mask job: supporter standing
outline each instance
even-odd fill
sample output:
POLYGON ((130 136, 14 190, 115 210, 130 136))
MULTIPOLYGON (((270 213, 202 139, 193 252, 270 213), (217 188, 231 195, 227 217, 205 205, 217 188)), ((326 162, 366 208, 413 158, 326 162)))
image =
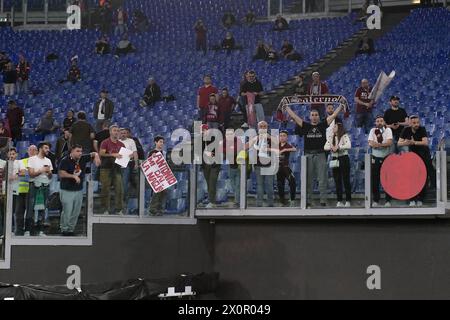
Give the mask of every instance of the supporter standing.
MULTIPOLYGON (((319 72, 313 72, 312 75, 312 82, 309 86, 308 91, 309 95, 314 96, 318 96, 325 95, 329 93, 329 91, 328 87, 326 83, 320 81, 320 76, 319 72)), ((325 113, 325 105, 323 104, 311 104, 311 110, 317 110, 319 113, 321 119, 324 117, 325 113)))
POLYGON ((200 120, 205 124, 207 120, 206 117, 208 113, 208 109, 210 96, 212 94, 218 94, 218 90, 212 83, 212 79, 210 75, 205 75, 203 79, 204 84, 203 86, 199 88, 197 96, 197 106, 199 110, 199 115, 200 120))
POLYGON ((336 188, 337 200, 337 207, 351 207, 351 203, 352 197, 351 193, 350 172, 350 160, 348 154, 349 149, 351 149, 351 140, 349 136, 346 132, 343 123, 337 123, 333 128, 333 134, 327 141, 324 147, 324 151, 331 151, 330 167, 332 170, 336 188), (345 200, 345 204, 342 203, 343 199, 343 185, 344 187, 346 196, 345 200))
MULTIPOLYGON (((149 208, 149 214, 153 216, 161 216, 164 214, 166 206, 166 200, 168 191, 167 189, 156 193, 153 192, 149 208)), ((157 136, 154 138, 155 148, 149 152, 148 158, 154 154, 160 152, 166 159, 166 155, 163 150, 164 144, 164 138, 161 136, 157 136)))
POLYGON ((373 123, 373 118, 372 114, 374 103, 375 103, 373 99, 369 99, 369 96, 372 89, 369 85, 369 81, 366 79, 361 79, 361 86, 357 89, 355 93, 354 98, 356 105, 356 117, 357 127, 363 127, 366 134, 370 131, 373 123))
POLYGON ((78 114, 78 119, 72 126, 70 130, 71 137, 70 140, 70 145, 81 145, 84 153, 90 153, 93 149, 93 141, 95 137, 95 132, 93 127, 88 123, 86 119, 86 114, 81 111, 78 114))
POLYGON ((70 151, 70 154, 64 157, 59 164, 58 173, 60 180, 60 199, 62 206, 60 221, 60 229, 63 236, 75 236, 75 229, 82 206, 83 198, 83 188, 86 170, 86 166, 92 159, 98 167, 100 164, 100 159, 97 153, 83 154, 82 147, 81 145, 73 145, 70 151))
POLYGON ((392 130, 393 138, 393 144, 391 148, 393 152, 398 152, 397 143, 400 137, 401 132, 403 131, 404 127, 409 125, 409 122, 407 113, 404 108, 399 107, 400 99, 398 96, 391 96, 389 102, 390 108, 386 110, 383 117, 385 122, 386 126, 392 130))
POLYGON ((8 102, 8 109, 6 115, 11 133, 12 140, 16 143, 22 140, 22 128, 25 122, 24 113, 22 108, 18 106, 17 105, 15 101, 11 100, 9 101, 8 102))
POLYGON ((114 186, 115 209, 118 215, 123 215, 123 189, 122 172, 120 166, 115 163, 115 159, 121 159, 122 155, 118 153, 122 147, 125 148, 125 145, 119 140, 120 132, 118 125, 112 125, 110 128, 110 137, 102 142, 100 146, 100 153, 101 161, 100 172, 101 194, 101 204, 105 215, 109 214, 111 210, 110 201, 110 191, 112 183, 114 186))
POLYGON ((25 58, 23 54, 19 54, 19 62, 16 68, 17 76, 17 93, 20 94, 22 93, 27 94, 28 92, 28 83, 29 79, 30 71, 31 68, 29 63, 25 58))
MULTIPOLYGON (((380 195, 380 189, 379 189, 381 180, 380 175, 381 168, 384 161, 392 152, 391 146, 393 145, 393 134, 391 128, 387 127, 382 115, 377 115, 375 122, 375 128, 372 128, 369 134, 368 142, 372 150, 371 178, 372 184, 372 207, 379 207, 380 195)), ((385 207, 391 207, 391 196, 385 192, 385 207)))
POLYGON ((307 162, 307 199, 312 200, 313 190, 313 181, 318 178, 320 195, 320 202, 321 206, 326 206, 327 200, 327 188, 328 178, 327 174, 328 170, 326 155, 324 148, 326 141, 326 129, 337 117, 343 108, 342 105, 337 108, 333 114, 329 116, 324 120, 320 120, 319 112, 316 110, 310 110, 310 124, 301 118, 288 106, 285 108, 287 112, 297 124, 296 130, 296 134, 304 137, 304 152, 307 162))
POLYGON ((47 156, 50 150, 50 145, 46 142, 41 142, 38 146, 38 154, 28 159, 28 170, 30 178, 27 210, 25 224, 25 231, 28 231, 30 235, 35 235, 44 236, 43 227, 45 216, 46 202, 49 195, 49 186, 52 178, 53 164, 47 156), (35 222, 34 212, 37 211, 38 215, 35 222))
POLYGON ((96 122, 95 128, 97 132, 101 130, 102 128, 102 124, 105 120, 111 122, 114 110, 114 105, 112 101, 108 98, 108 92, 106 89, 102 89, 100 93, 100 99, 94 104, 93 115, 96 122))
POLYGON ((418 115, 414 115, 409 118, 410 122, 410 126, 404 128, 400 136, 399 140, 398 145, 402 147, 408 147, 409 151, 417 154, 423 161, 426 167, 427 173, 427 180, 422 190, 417 196, 410 200, 410 206, 412 207, 416 206, 421 207, 424 201, 427 189, 428 182, 432 181, 431 176, 434 170, 433 169, 431 159, 431 155, 429 147, 428 135, 425 127, 421 126, 420 119, 418 115))
POLYGON ((289 206, 295 206, 296 188, 296 182, 295 177, 289 165, 289 161, 290 153, 298 151, 297 149, 288 143, 288 131, 282 130, 284 131, 280 131, 279 138, 279 169, 277 175, 277 180, 278 192, 279 198, 282 204, 286 205, 285 194, 285 181, 287 180, 289 185, 290 191, 290 195, 289 206))

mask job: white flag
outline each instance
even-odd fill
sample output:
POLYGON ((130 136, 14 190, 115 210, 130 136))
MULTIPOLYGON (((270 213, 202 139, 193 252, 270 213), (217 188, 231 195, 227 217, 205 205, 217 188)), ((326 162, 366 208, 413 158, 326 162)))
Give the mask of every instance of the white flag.
POLYGON ((388 77, 384 71, 382 71, 379 76, 376 83, 373 88, 369 96, 369 99, 373 99, 376 103, 377 102, 383 93, 384 91, 393 79, 395 76, 395 71, 392 71, 388 77))

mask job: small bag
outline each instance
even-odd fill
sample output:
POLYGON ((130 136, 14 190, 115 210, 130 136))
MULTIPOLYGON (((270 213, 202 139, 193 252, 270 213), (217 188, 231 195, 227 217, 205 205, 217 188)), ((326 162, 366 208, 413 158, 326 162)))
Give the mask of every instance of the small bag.
POLYGON ((330 161, 329 165, 331 169, 338 168, 339 168, 339 160, 340 159, 334 158, 331 160, 330 161))

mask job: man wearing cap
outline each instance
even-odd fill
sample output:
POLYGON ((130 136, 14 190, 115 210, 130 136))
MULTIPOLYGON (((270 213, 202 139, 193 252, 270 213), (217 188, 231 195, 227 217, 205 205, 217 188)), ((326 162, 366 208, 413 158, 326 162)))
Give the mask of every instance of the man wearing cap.
MULTIPOLYGON (((413 114, 409 119, 410 123, 410 127, 405 127, 400 136, 398 143, 398 147, 407 147, 409 151, 417 154, 423 161, 426 167, 427 173, 427 177, 431 177, 434 170, 433 169, 431 161, 431 156, 429 147, 428 136, 426 129, 421 125, 419 116, 413 114)), ((410 206, 412 207, 416 206, 421 207, 423 203, 426 194, 427 184, 426 182, 421 192, 414 198, 410 200, 410 206)))
MULTIPOLYGON (((319 96, 328 94, 329 92, 328 85, 327 87, 326 83, 320 81, 320 76, 319 72, 313 72, 312 75, 312 84, 311 82, 308 88, 308 92, 310 96, 319 96)), ((325 118, 325 105, 323 104, 311 104, 311 110, 317 110, 319 113, 321 119, 325 118)))
POLYGON ((398 152, 397 142, 398 142, 401 133, 405 126, 409 126, 409 121, 408 116, 404 108, 399 107, 399 103, 400 99, 398 96, 391 96, 389 101, 390 107, 388 110, 386 110, 383 117, 387 127, 392 129, 393 137, 393 141, 394 143, 392 147, 393 151, 398 152))
POLYGON ((372 116, 372 112, 374 104, 374 100, 369 98, 370 93, 372 89, 369 85, 369 81, 366 79, 361 79, 361 85, 356 91, 354 96, 354 100, 356 104, 356 112, 357 126, 358 128, 363 127, 366 134, 368 133, 371 128, 373 121, 372 116))
POLYGON ((156 102, 161 100, 161 92, 160 88, 153 77, 149 77, 148 84, 145 90, 143 99, 141 101, 140 105, 143 107, 147 106, 152 105, 156 102))
MULTIPOLYGON (((391 147, 393 144, 393 136, 391 128, 387 127, 383 118, 383 115, 377 115, 375 122, 375 128, 372 128, 369 134, 368 141, 369 145, 372 149, 371 171, 372 194, 373 198, 372 207, 377 207, 380 199, 380 174, 381 168, 386 157, 388 157, 391 153, 391 147)), ((385 207, 390 207, 391 205, 390 201, 391 197, 389 194, 385 193, 385 207)))
POLYGON ((114 109, 114 105, 112 101, 108 98, 108 91, 105 89, 103 89, 100 94, 100 99, 95 103, 93 112, 94 118, 96 121, 96 128, 95 128, 97 132, 102 130, 102 125, 104 121, 111 121, 114 109))

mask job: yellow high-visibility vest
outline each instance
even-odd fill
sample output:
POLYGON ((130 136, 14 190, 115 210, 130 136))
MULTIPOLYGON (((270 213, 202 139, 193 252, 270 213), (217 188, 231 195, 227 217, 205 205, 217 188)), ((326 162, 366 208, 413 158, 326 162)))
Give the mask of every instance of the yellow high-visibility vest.
MULTIPOLYGON (((27 168, 25 176, 19 176, 19 180, 18 193, 21 194, 28 193, 29 191, 29 174, 27 168)), ((21 160, 25 168, 29 167, 28 166, 28 162, 29 158, 26 158, 21 160)))

